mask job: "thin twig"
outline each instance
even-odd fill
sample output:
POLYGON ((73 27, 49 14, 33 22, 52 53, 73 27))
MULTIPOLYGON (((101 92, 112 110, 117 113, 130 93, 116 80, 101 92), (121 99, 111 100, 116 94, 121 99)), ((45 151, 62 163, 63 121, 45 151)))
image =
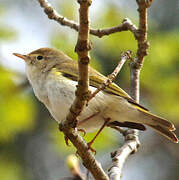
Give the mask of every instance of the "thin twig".
POLYGON ((117 66, 113 72, 109 75, 107 80, 103 83, 102 83, 100 87, 95 90, 91 95, 88 100, 88 102, 93 98, 101 91, 103 90, 111 84, 114 80, 120 71, 122 67, 126 61, 126 60, 131 58, 131 51, 127 51, 123 53, 122 52, 120 59, 120 60, 117 66))
POLYGON ((124 135, 125 139, 125 144, 118 150, 112 153, 111 152, 112 163, 111 168, 107 171, 109 171, 108 175, 109 175, 110 180, 119 180, 121 178, 122 170, 124 164, 127 158, 130 154, 135 152, 137 149, 140 143, 139 144, 138 136, 137 132, 134 130, 130 130, 130 129, 124 132, 126 133, 124 135))
MULTIPOLYGON (((139 102, 139 81, 140 71, 142 67, 144 59, 144 58, 147 54, 147 49, 149 48, 149 44, 147 40, 147 8, 152 4, 152 0, 136 0, 138 5, 139 19, 139 27, 137 31, 136 37, 138 45, 137 56, 133 62, 131 62, 130 68, 131 76, 131 80, 130 78, 131 84, 131 94, 132 98, 138 102, 139 102)), ((113 180, 118 180, 121 178, 122 170, 124 164, 127 158, 131 153, 135 153, 137 150, 140 144, 138 137, 138 130, 132 130, 128 129, 123 134, 125 138, 125 142, 123 146, 113 154, 112 155, 112 165, 110 169, 109 170, 109 178, 113 180)))
POLYGON ((132 32, 136 38, 137 34, 137 29, 136 27, 129 18, 125 18, 120 25, 108 28, 102 29, 90 29, 90 34, 97 36, 100 38, 106 35, 110 35, 114 33, 125 31, 129 31, 128 30, 132 32))
MULTIPOLYGON (((57 12, 47 0, 38 0, 41 6, 44 10, 44 11, 47 15, 49 19, 55 20, 57 22, 61 25, 69 27, 73 29, 74 30, 78 31, 79 29, 79 24, 75 22, 64 17, 57 12)), ((136 37, 137 33, 137 29, 135 25, 127 18, 125 18, 122 23, 122 24, 119 25, 114 27, 102 29, 90 29, 90 31, 89 33, 100 38, 106 35, 109 35, 118 32, 124 31, 128 31, 128 30, 132 32, 136 37)))
POLYGON ((139 23, 138 34, 136 37, 138 45, 137 53, 136 58, 132 63, 131 61, 131 94, 132 98, 136 100, 136 102, 139 102, 140 90, 139 84, 140 85, 139 79, 140 81, 139 75, 140 77, 140 71, 142 67, 144 61, 144 57, 148 54, 147 51, 148 47, 149 49, 149 44, 147 40, 147 8, 151 5, 153 0, 136 0, 138 5, 139 19, 139 23))

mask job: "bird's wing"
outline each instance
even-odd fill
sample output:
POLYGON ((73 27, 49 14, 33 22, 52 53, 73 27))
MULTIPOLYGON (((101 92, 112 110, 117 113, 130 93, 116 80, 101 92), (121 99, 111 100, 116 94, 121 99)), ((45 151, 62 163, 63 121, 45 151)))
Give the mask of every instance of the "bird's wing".
MULTIPOLYGON (((70 63, 64 62, 59 65, 56 66, 57 71, 61 72, 63 76, 71 79, 75 81, 77 81, 78 77, 78 65, 77 61, 71 60, 70 60, 71 61, 70 63), (73 67, 76 66, 76 68, 73 67), (68 70, 67 68, 68 66, 68 70)), ((112 94, 120 96, 124 98, 134 106, 141 111, 148 111, 147 109, 139 104, 134 100, 123 90, 117 85, 115 83, 111 83, 109 86, 104 89, 104 91, 112 94)), ((97 87, 95 88, 99 88, 102 83, 104 83, 104 81, 108 79, 108 78, 100 73, 94 69, 90 67, 89 68, 89 74, 90 86, 97 87)))

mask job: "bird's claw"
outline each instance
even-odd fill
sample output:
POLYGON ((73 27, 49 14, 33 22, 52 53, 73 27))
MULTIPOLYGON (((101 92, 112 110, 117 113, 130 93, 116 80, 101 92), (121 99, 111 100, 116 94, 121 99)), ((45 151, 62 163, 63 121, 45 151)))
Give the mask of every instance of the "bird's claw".
POLYGON ((86 131, 83 129, 76 129, 79 131, 83 133, 83 138, 86 134, 86 131))
POLYGON ((96 151, 96 150, 91 147, 91 146, 93 142, 89 142, 88 144, 87 142, 88 148, 88 150, 91 150, 92 154, 93 152, 95 156, 97 152, 96 151))

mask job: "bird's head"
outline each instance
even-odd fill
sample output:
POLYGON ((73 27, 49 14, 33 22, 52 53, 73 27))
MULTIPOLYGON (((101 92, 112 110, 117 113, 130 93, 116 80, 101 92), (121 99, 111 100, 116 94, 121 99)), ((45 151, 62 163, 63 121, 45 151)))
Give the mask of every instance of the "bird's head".
POLYGON ((49 70, 58 64, 60 64, 62 62, 69 60, 70 58, 62 52, 58 50, 50 48, 40 48, 26 55, 21 54, 17 53, 14 53, 12 54, 24 60, 28 68, 32 68, 37 70, 42 71, 44 72, 49 70))

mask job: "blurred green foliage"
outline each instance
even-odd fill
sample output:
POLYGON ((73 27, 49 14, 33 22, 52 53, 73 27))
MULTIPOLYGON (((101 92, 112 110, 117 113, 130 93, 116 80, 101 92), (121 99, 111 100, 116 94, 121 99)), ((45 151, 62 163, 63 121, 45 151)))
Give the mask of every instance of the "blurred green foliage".
POLYGON ((19 162, 13 161, 6 155, 8 154, 2 153, 1 152, 0 161, 0 170, 1 176, 0 174, 1 179, 6 180, 19 180, 24 178, 23 174, 25 173, 23 171, 21 165, 19 162))
POLYGON ((15 82, 15 78, 16 80, 18 78, 16 74, 8 70, 6 70, 0 66, 0 112, 1 118, 0 125, 1 123, 0 130, 0 143, 5 142, 7 142, 14 139, 18 133, 23 132, 27 132, 25 131, 31 130, 34 125, 35 107, 34 103, 32 102, 31 98, 28 94, 23 92, 15 82))
POLYGON ((179 105, 178 101, 179 87, 179 61, 178 44, 179 40, 178 31, 171 32, 161 32, 153 33, 155 32, 150 33, 150 41, 151 47, 148 56, 145 61, 141 76, 141 84, 144 89, 142 91, 144 95, 146 94, 147 99, 149 106, 155 111, 162 114, 164 117, 169 118, 176 123, 179 123, 179 105))
MULTIPOLYGON (((22 90, 17 82, 20 81, 20 77, 18 77, 17 73, 5 68, 0 65, 0 118, 1 116, 0 125, 0 143, 8 143, 13 141, 19 133, 28 131, 28 130, 32 129, 35 124, 34 125, 35 110, 35 106, 31 99, 31 97, 26 93, 22 90)), ((0 40, 5 42, 10 40, 12 42, 17 36, 15 29, 3 23, 0 23, 0 40)), ((0 15, 4 15, 5 8, 4 10, 1 6, 0 13, 0 15)))
POLYGON ((12 27, 7 27, 7 25, 3 24, 4 25, 0 24, 0 38, 1 42, 3 39, 5 41, 15 39, 16 35, 16 32, 13 32, 15 31, 10 28, 12 27))
MULTIPOLYGON (((15 180, 28 179, 25 174, 24 165, 20 160, 24 159, 20 155, 24 150, 24 144, 33 139, 32 135, 27 138, 23 136, 28 132, 39 134, 39 128, 45 128, 41 130, 47 133, 53 142, 56 150, 64 155, 76 150, 65 145, 63 134, 58 132, 56 123, 51 123, 43 124, 45 116, 43 107, 38 106, 37 102, 33 100, 31 92, 27 91, 20 86, 21 77, 10 69, 0 66, 0 153, 0 179, 7 180, 15 180), (23 139, 22 148, 18 152, 19 141, 19 136, 23 139), (13 153, 8 152, 12 148, 13 153)), ((141 102, 152 111, 179 124, 179 104, 178 100, 179 88, 179 55, 178 50, 179 34, 179 29, 162 32, 149 26, 149 37, 150 45, 149 54, 146 58, 141 74, 141 102)), ((91 56, 92 58, 91 65, 102 73, 107 75, 112 72, 119 60, 121 52, 131 49, 134 57, 137 49, 137 43, 131 32, 121 32, 99 39, 91 35, 92 47, 91 56)), ((63 51, 77 61, 77 56, 74 50, 77 37, 77 33, 73 30, 66 28, 68 27, 59 26, 61 30, 55 29, 51 37, 51 45, 63 51)), ((120 24, 125 15, 115 6, 109 3, 105 8, 96 18, 94 22, 91 22, 92 26, 98 28, 114 26, 120 24)), ((100 135, 92 147, 101 152, 108 151, 111 147, 122 142, 117 133, 106 128, 100 135)), ((58 1, 58 8, 61 13, 70 19, 77 20, 77 6, 75 2, 67 1, 58 1)), ((124 89, 128 91, 130 86, 129 81, 130 76, 128 63, 127 62, 115 81, 124 89)), ((0 41, 16 40, 18 34, 15 30, 0 22, 0 41)), ((94 136, 96 132, 87 134, 84 138, 89 142, 94 136)), ((4 10, 0 10, 0 15, 4 10)), ((40 9, 38 13, 43 13, 40 9)), ((135 18, 132 20, 135 22, 135 18)))
MULTIPOLYGON (((0 38, 1 42, 2 40, 6 41, 11 40, 15 40, 16 36, 17 38, 17 33, 14 29, 14 28, 11 27, 5 23, 0 22, 0 38)), ((0 15, 1 17, 5 14, 4 13, 5 10, 3 6, 0 6, 0 15)))

